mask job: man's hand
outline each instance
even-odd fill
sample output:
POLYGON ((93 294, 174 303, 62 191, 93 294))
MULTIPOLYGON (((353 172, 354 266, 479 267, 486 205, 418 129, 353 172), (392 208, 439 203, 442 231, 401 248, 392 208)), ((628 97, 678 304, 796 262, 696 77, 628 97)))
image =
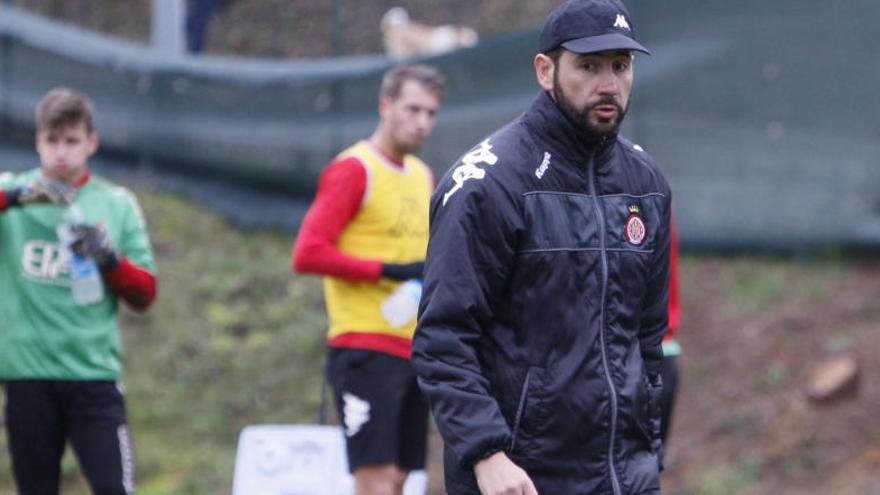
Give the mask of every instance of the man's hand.
POLYGON ((100 267, 112 269, 119 263, 119 259, 103 225, 76 224, 72 227, 76 240, 71 244, 71 248, 74 253, 80 256, 94 258, 100 267))
POLYGON ((402 264, 382 264, 382 277, 403 281, 411 279, 421 279, 423 276, 424 266, 424 262, 414 262, 416 263, 402 264))
POLYGON ((74 200, 78 192, 75 187, 60 181, 42 178, 27 185, 9 192, 13 203, 23 206, 31 204, 38 204, 42 203, 46 204, 67 205, 71 204, 74 200))
POLYGON ((538 495, 537 490, 525 471, 511 461, 504 452, 498 452, 474 464, 474 470, 478 485, 482 495, 538 495))

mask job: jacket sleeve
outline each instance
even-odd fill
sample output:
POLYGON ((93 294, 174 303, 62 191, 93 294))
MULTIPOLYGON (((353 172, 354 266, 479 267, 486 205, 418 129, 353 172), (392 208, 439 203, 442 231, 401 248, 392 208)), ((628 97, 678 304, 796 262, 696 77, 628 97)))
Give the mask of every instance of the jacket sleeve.
POLYGON ((517 231, 520 217, 512 195, 501 192, 487 173, 485 178, 472 178, 462 187, 445 178, 439 185, 432 199, 430 239, 426 263, 423 298, 421 302, 419 324, 413 342, 413 363, 418 374, 420 387, 430 400, 434 416, 445 443, 466 468, 492 453, 508 448, 511 438, 511 431, 489 389, 489 382, 482 372, 478 351, 483 336, 493 320, 493 309, 504 290, 515 261, 517 231), (494 185, 492 195, 487 189, 494 185))
POLYGON ((657 380, 663 355, 661 342, 667 331, 669 319, 670 262, 671 220, 671 199, 668 187, 663 180, 665 196, 658 220, 658 235, 650 273, 647 283, 647 288, 642 305, 642 313, 641 331, 639 336, 641 353, 649 378, 654 384, 657 380))

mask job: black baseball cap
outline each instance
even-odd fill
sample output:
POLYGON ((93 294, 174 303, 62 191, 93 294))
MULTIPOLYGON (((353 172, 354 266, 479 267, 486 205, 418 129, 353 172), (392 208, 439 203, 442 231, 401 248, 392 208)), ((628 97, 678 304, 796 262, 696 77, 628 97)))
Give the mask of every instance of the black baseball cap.
POLYGON ((649 50, 635 40, 629 12, 620 0, 568 0, 553 11, 546 20, 540 35, 540 53, 546 53, 560 46, 572 52, 581 54, 612 50, 632 50, 650 54, 649 50))

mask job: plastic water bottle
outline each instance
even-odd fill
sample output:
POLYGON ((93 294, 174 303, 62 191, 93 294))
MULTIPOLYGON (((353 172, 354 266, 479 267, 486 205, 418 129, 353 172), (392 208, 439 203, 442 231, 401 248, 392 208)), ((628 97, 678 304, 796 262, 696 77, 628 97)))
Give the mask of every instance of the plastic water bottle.
POLYGON ((401 284, 397 289, 388 296, 381 306, 381 313, 384 319, 394 328, 402 327, 410 323, 417 317, 419 304, 422 291, 422 282, 417 279, 410 279, 401 284))
POLYGON ((84 219, 81 210, 77 205, 73 204, 65 210, 62 216, 62 223, 56 228, 63 255, 68 261, 70 269, 69 273, 71 289, 74 301, 78 305, 83 306, 93 304, 102 300, 104 296, 104 289, 98 265, 94 259, 77 255, 72 251, 72 245, 76 238, 72 227, 77 224, 83 223, 84 219))

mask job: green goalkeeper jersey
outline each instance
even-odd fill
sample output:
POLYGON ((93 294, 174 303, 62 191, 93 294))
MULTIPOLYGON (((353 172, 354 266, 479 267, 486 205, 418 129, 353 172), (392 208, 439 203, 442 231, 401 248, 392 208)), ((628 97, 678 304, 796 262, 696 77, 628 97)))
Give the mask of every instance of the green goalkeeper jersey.
MULTIPOLYGON (((22 207, 12 207, 0 213, 0 379, 118 380, 122 373, 121 345, 117 314, 118 300, 106 286, 103 298, 98 302, 83 306, 75 304, 71 290, 67 257, 62 257, 57 231, 66 206, 39 204, 22 207)), ((134 195, 126 189, 93 176, 80 190, 75 201, 86 223, 103 224, 116 250, 134 264, 155 273, 155 265, 143 215, 134 195)), ((41 169, 35 169, 18 175, 0 174, 0 189, 8 189, 26 184, 41 177, 41 169)))

